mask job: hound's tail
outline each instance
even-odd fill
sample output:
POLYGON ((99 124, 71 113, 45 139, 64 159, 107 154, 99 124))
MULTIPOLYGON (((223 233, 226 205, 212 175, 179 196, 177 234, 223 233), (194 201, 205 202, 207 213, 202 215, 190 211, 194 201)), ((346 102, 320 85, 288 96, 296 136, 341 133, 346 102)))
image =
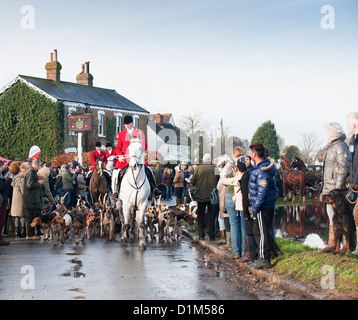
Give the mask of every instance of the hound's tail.
POLYGON ((61 205, 64 209, 66 212, 68 210, 65 204, 65 199, 68 193, 68 192, 63 196, 62 196, 60 200, 61 204, 61 205))

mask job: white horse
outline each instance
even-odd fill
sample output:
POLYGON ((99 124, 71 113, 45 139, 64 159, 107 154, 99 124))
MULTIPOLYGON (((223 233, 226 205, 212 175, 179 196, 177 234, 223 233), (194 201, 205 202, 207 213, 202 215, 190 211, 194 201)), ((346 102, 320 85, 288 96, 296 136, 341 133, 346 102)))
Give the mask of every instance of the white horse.
POLYGON ((145 173, 143 148, 141 140, 141 134, 138 135, 138 138, 132 138, 130 134, 128 133, 130 144, 128 148, 129 166, 122 180, 120 190, 119 199, 122 200, 123 220, 123 227, 122 240, 128 243, 128 238, 134 234, 135 222, 136 222, 139 229, 139 249, 145 250, 146 248, 144 228, 145 230, 145 215, 148 205, 148 197, 150 193, 150 185, 145 173))

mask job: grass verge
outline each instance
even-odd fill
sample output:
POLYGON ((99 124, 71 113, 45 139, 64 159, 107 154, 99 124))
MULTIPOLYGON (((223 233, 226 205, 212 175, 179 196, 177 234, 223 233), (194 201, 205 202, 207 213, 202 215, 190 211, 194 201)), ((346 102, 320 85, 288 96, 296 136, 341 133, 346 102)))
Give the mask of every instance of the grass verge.
POLYGON ((358 259, 347 257, 349 256, 334 255, 330 253, 322 254, 317 253, 317 250, 297 243, 291 240, 277 238, 276 240, 284 255, 278 257, 272 260, 273 267, 271 270, 275 273, 283 277, 318 289, 322 289, 321 284, 321 280, 328 284, 328 277, 326 277, 328 270, 334 277, 329 280, 334 282, 334 289, 339 292, 344 293, 349 293, 356 298, 358 298, 358 259), (329 266, 328 268, 324 266, 329 266))

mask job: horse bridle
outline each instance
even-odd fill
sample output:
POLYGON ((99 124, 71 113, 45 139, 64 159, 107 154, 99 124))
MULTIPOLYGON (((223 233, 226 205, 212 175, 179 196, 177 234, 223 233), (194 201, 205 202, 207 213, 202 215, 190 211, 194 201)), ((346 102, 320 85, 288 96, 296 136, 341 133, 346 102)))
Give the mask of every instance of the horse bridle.
MULTIPOLYGON (((143 156, 143 149, 141 149, 141 152, 139 156, 135 155, 129 157, 132 158, 134 158, 136 163, 136 166, 139 166, 140 168, 139 172, 136 178, 134 175, 134 171, 132 167, 131 169, 132 175, 135 185, 135 186, 132 185, 128 179, 127 180, 130 186, 134 189, 138 191, 144 184, 146 180, 145 178, 143 182, 140 186, 138 186, 137 181, 138 178, 144 166, 144 164, 138 164, 139 159, 143 156)), ((141 143, 142 145, 141 141, 131 141, 131 143, 141 143)))
MULTIPOLYGON (((140 155, 138 157, 137 155, 129 156, 129 158, 134 158, 136 162, 136 165, 141 165, 139 164, 138 163, 139 159, 143 156, 143 149, 142 147, 140 155)), ((142 143, 141 141, 131 141, 131 143, 139 143, 143 144, 142 143)))

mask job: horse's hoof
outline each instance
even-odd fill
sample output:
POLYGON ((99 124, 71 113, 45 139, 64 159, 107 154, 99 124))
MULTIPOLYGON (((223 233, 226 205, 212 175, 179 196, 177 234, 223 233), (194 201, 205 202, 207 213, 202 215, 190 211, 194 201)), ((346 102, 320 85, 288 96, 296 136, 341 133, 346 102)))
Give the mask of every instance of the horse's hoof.
POLYGON ((147 247, 145 244, 143 244, 139 246, 139 250, 144 251, 148 248, 147 247))

